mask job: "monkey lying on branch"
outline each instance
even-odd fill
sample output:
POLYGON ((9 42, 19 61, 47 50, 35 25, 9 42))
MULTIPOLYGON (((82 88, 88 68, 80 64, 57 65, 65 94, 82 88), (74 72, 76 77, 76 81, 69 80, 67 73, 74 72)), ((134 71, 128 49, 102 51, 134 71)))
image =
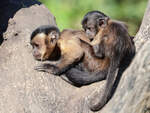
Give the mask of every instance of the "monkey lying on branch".
POLYGON ((62 31, 60 35, 58 28, 57 28, 53 26, 43 26, 38 28, 32 33, 31 38, 31 44, 33 47, 33 55, 35 59, 44 61, 45 60, 49 60, 49 62, 50 63, 45 63, 41 65, 36 67, 36 70, 40 71, 44 71, 55 75, 60 75, 64 73, 71 83, 76 86, 80 86, 85 85, 102 80, 106 79, 107 71, 109 66, 109 62, 110 62, 108 58, 105 58, 101 59, 96 57, 93 53, 92 46, 89 44, 90 42, 83 31, 67 29, 62 31), (82 71, 88 73, 88 76, 85 76, 80 73, 75 76, 71 74, 69 73, 73 71, 77 72, 76 70, 82 71), (56 63, 51 62, 50 61, 56 61, 56 63), (71 71, 68 70, 71 69, 71 71))
POLYGON ((115 75, 116 71, 119 67, 123 59, 128 56, 134 56, 135 52, 135 48, 131 38, 128 33, 126 26, 121 22, 111 20, 109 17, 98 11, 92 11, 87 14, 82 22, 86 34, 82 31, 72 30, 68 29, 61 32, 61 34, 57 28, 53 26, 43 26, 38 28, 32 33, 31 38, 31 44, 33 47, 33 56, 38 60, 49 60, 53 61, 54 60, 58 63, 51 63, 53 62, 45 63, 35 68, 39 71, 44 71, 56 75, 60 75, 65 73, 65 77, 70 81, 68 82, 76 86, 80 86, 90 84, 102 80, 106 79, 106 83, 104 91, 102 95, 99 99, 99 103, 90 103, 91 110, 96 111, 102 108, 108 101, 111 98, 113 86, 114 86, 116 77, 115 75), (93 19, 95 26, 94 28, 87 27, 87 23, 91 20, 89 19, 93 19), (95 29, 93 36, 88 36, 88 33, 86 32, 86 28, 91 29, 95 29), (90 38, 91 42, 88 40, 90 38))

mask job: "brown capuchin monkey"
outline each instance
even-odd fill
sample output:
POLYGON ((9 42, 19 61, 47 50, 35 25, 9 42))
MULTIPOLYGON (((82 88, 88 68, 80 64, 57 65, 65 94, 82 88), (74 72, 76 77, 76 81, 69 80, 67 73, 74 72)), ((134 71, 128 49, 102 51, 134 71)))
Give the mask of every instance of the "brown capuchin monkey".
MULTIPOLYGON (((110 19, 108 16, 103 13, 99 11, 89 11, 84 17, 82 21, 82 26, 85 31, 87 36, 89 37, 92 42, 91 43, 94 53, 94 55, 100 58, 107 58, 110 60, 109 64, 108 73, 106 79, 106 84, 103 92, 100 96, 99 94, 99 98, 98 102, 93 99, 90 103, 89 106, 91 110, 96 111, 100 110, 104 105, 108 102, 112 95, 115 90, 114 89, 116 88, 121 76, 121 75, 123 72, 129 65, 133 58, 135 54, 135 48, 133 40, 133 37, 130 36, 127 29, 127 25, 125 25, 125 23, 118 21, 110 19), (119 69, 118 75, 116 76, 115 77, 117 69, 119 69)), ((69 74, 72 74, 72 76, 77 76, 75 75, 79 74, 79 70, 76 74, 74 70, 71 71, 71 69, 69 74)))
POLYGON ((41 64, 43 65, 37 66, 35 68, 36 70, 41 71, 47 72, 56 75, 60 75, 64 73, 66 78, 68 79, 70 83, 76 86, 80 86, 90 84, 98 81, 103 80, 106 78, 107 72, 109 65, 110 60, 107 58, 103 58, 101 59, 95 56, 91 45, 89 44, 90 42, 86 35, 83 31, 79 30, 73 30, 69 29, 63 30, 60 34, 59 29, 53 26, 42 26, 33 31, 33 32, 31 36, 31 44, 33 47, 33 56, 34 56, 36 60, 43 60, 41 61, 47 60, 50 62, 46 63, 41 64), (73 70, 77 70, 85 72, 85 75, 79 74, 75 76, 70 74, 71 71, 71 74, 73 70), (54 63, 50 61, 52 61, 57 61, 54 63), (70 71, 68 70, 73 69, 70 71))

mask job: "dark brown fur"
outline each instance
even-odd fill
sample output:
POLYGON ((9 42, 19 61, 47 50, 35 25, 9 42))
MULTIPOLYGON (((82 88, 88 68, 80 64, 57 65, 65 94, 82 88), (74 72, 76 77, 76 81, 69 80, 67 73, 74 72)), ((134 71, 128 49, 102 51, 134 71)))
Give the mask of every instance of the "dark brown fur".
POLYGON ((49 43, 49 42, 51 39, 52 38, 48 35, 52 32, 51 31, 47 34, 42 33, 44 32, 37 33, 33 38, 32 36, 31 44, 33 45, 37 43, 38 42, 43 43, 41 44, 41 48, 43 47, 48 49, 44 49, 40 50, 39 48, 39 54, 40 52, 41 56, 44 56, 43 53, 48 53, 47 57, 46 58, 44 57, 41 59, 48 60, 55 60, 50 56, 53 56, 58 57, 57 55, 59 55, 59 58, 55 63, 49 61, 49 62, 36 67, 35 69, 41 71, 49 72, 50 73, 59 75, 66 72, 66 76, 74 85, 79 86, 85 85, 102 80, 106 78, 107 72, 109 65, 110 60, 108 58, 100 59, 95 56, 93 52, 92 46, 89 45, 89 41, 84 32, 82 31, 77 30, 73 30, 67 29, 68 30, 64 30, 59 37, 54 41, 53 42, 55 43, 49 43), (73 71, 68 71, 68 69, 75 70, 75 72, 79 69, 84 71, 86 76, 82 75, 82 71, 81 73, 74 76, 73 74, 73 76, 69 73, 73 71), (45 40, 50 40, 46 43, 45 44, 45 40), (41 38, 38 36, 42 36, 41 38), (52 48, 51 46, 52 44, 52 48))
POLYGON ((89 105, 89 108, 90 106, 91 110, 96 111, 100 110, 108 101, 111 97, 114 91, 121 76, 121 74, 130 63, 135 53, 135 47, 132 39, 128 33, 127 28, 127 27, 123 22, 117 21, 112 20, 107 16, 105 14, 98 11, 91 11, 86 14, 82 22, 82 25, 84 29, 88 36, 92 38, 93 41, 91 43, 92 47, 93 45, 94 55, 100 58, 107 58, 111 61, 109 63, 108 73, 106 79, 106 84, 104 90, 104 91, 99 98, 98 103, 95 103, 98 101, 93 100, 92 99, 89 105), (118 70, 119 68, 118 76, 115 76, 118 70), (95 30, 92 31, 91 28, 95 30), (122 67, 123 65, 123 69, 122 67))

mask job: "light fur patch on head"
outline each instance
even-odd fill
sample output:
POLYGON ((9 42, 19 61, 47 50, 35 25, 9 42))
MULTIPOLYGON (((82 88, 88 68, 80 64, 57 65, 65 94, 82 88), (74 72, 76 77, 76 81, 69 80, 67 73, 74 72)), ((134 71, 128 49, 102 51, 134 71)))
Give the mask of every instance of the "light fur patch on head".
POLYGON ((41 34, 37 34, 36 37, 38 37, 43 38, 47 36, 43 33, 39 33, 41 34))

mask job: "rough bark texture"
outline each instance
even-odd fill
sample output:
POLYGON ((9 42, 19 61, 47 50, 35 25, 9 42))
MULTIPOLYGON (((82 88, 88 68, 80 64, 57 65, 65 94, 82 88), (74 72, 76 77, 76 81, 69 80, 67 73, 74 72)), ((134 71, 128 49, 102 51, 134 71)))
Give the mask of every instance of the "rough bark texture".
MULTIPOLYGON (((51 24, 56 25, 54 16, 41 4, 33 0, 6 0, 1 2, 0 7, 1 8, 0 13, 1 14, 0 21, 0 38, 1 42, 3 42, 0 46, 0 113, 93 113, 88 108, 86 103, 88 99, 88 97, 95 93, 95 92, 99 94, 105 82, 103 81, 90 85, 79 88, 72 86, 61 79, 52 75, 46 73, 40 72, 33 70, 34 66, 38 65, 40 63, 33 59, 31 52, 32 49, 29 43, 30 39, 30 35, 33 30, 37 27, 41 25, 47 24, 51 24)), ((135 41, 136 46, 138 52, 129 68, 125 71, 122 77, 116 92, 112 98, 109 102, 99 113, 150 113, 150 39, 150 19, 150 1, 146 12, 140 29, 136 36, 135 41)))
POLYGON ((135 40, 136 50, 137 48, 137 53, 135 57, 130 66, 124 73, 122 76, 121 80, 115 93, 113 97, 106 106, 102 109, 100 113, 150 113, 150 39, 150 0, 148 3, 148 6, 143 19, 140 29, 136 36, 135 40))
POLYGON ((143 44, 145 44, 146 41, 150 39, 150 1, 148 1, 147 5, 148 5, 144 15, 142 23, 139 31, 136 36, 135 41, 136 49, 137 51, 141 48, 143 44))

